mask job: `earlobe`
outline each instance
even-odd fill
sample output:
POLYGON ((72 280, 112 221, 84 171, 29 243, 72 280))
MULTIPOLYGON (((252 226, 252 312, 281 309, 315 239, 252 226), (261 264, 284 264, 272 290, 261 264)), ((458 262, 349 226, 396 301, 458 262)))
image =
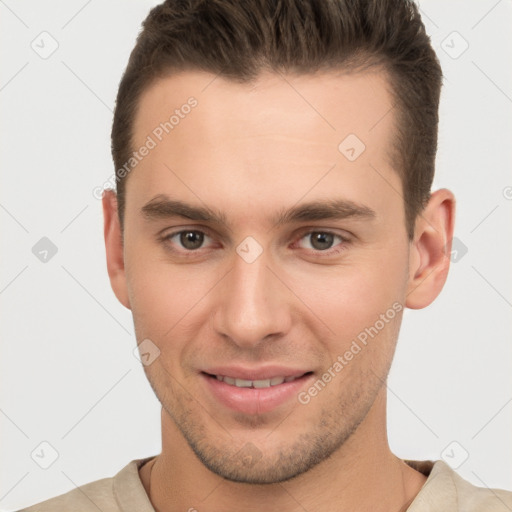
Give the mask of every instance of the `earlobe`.
POLYGON ((455 198, 451 191, 444 189, 440 189, 432 194, 428 203, 421 215, 417 217, 414 239, 411 243, 409 262, 409 278, 405 306, 411 309, 421 309, 432 303, 441 291, 445 283, 449 271, 451 247, 454 226, 455 212, 455 198))
POLYGON ((102 200, 104 220, 104 234, 106 253, 107 269, 112 289, 117 298, 126 308, 131 309, 130 304, 127 287, 124 259, 124 250, 122 237, 117 208, 118 210, 117 196, 113 190, 105 190, 103 194, 102 200))

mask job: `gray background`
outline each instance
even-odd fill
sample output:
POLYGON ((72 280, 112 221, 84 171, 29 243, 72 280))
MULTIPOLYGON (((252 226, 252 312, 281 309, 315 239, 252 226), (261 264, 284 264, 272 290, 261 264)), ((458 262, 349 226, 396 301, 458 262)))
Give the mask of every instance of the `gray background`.
MULTIPOLYGON (((0 106, 2 119, 0 213, 3 241, 0 286, 2 322, 0 421, 1 431, 0 510, 13 510, 67 491, 86 482, 113 475, 130 460, 156 454, 160 449, 160 407, 133 352, 136 345, 130 312, 117 302, 107 278, 103 241, 101 203, 91 192, 112 175, 109 136, 116 88, 143 18, 155 1, 90 1, 45 2, 0 0, 0 106)), ((445 459, 465 478, 477 485, 512 489, 512 345, 511 341, 512 273, 511 213, 512 205, 511 145, 512 69, 510 62, 512 1, 424 1, 421 5, 424 20, 445 73, 441 110, 440 137, 435 187, 448 187, 457 195, 456 252, 447 283, 439 298, 425 310, 405 312, 398 348, 389 380, 389 435, 392 451, 408 459, 445 459)))

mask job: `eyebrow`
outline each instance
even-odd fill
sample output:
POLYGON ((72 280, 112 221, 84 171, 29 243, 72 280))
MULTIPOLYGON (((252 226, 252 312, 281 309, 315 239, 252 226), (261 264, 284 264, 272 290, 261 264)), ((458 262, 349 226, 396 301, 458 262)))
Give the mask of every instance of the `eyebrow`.
MULTIPOLYGON (((371 220, 376 217, 376 212, 368 206, 344 199, 332 199, 323 201, 314 201, 294 206, 288 209, 282 209, 270 219, 272 226, 278 226, 298 222, 325 220, 341 220, 351 218, 371 220)), ((174 200, 163 194, 158 194, 141 208, 141 215, 149 221, 176 217, 222 225, 230 229, 225 214, 212 208, 192 205, 179 200, 174 200)))

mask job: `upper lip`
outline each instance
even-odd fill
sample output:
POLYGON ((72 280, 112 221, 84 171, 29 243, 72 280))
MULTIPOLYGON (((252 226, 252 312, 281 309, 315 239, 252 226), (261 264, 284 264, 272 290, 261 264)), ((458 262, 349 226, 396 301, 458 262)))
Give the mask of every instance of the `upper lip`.
POLYGON ((253 368, 241 366, 219 366, 213 367, 203 370, 203 372, 213 375, 226 376, 233 378, 249 380, 262 380, 269 379, 273 377, 299 377, 311 370, 292 368, 275 365, 270 365, 268 366, 262 366, 253 368))

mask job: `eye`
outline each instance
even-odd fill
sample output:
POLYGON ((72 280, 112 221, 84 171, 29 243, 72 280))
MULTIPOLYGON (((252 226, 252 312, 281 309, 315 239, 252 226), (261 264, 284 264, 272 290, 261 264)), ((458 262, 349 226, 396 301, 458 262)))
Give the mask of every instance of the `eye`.
MULTIPOLYGON (((325 255, 332 255, 337 254, 345 249, 349 240, 341 235, 328 231, 322 231, 318 230, 304 233, 295 244, 300 247, 306 249, 311 250, 316 253, 325 253, 325 255)), ((190 229, 181 230, 161 236, 161 241, 172 251, 185 255, 198 251, 206 245, 212 243, 213 239, 204 232, 200 230, 190 229)))
POLYGON ((317 251, 323 251, 331 253, 343 250, 343 242, 348 242, 348 240, 340 235, 327 231, 310 231, 301 237, 298 243, 300 247, 317 251), (342 244, 342 246, 337 249, 332 248, 342 244))
POLYGON ((210 237, 203 232, 198 230, 191 230, 189 229, 176 232, 166 235, 162 239, 163 241, 172 244, 177 244, 187 251, 193 251, 201 248, 205 240, 210 240, 210 237))

